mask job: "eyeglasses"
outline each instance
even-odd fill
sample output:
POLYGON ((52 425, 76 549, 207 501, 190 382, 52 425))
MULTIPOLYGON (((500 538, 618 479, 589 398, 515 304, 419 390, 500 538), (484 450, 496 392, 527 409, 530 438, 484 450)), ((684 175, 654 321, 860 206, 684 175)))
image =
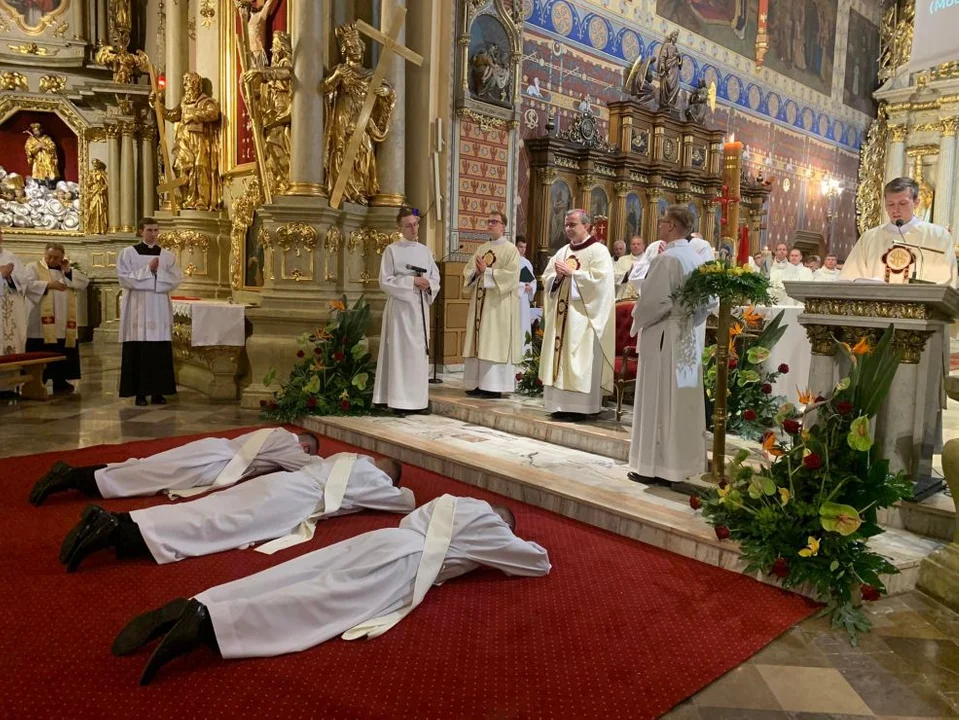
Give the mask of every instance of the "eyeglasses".
POLYGON ((487 225, 501 225, 505 224, 503 222, 499 220, 494 220, 492 219, 487 221, 487 225))

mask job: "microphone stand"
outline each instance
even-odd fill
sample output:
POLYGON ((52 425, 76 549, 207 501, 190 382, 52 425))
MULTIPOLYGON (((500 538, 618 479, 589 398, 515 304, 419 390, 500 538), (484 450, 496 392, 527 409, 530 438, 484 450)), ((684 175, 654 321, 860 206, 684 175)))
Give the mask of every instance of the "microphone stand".
MULTIPOLYGON (((440 331, 439 324, 439 310, 434 312, 433 325, 433 335, 434 339, 433 348, 433 376, 427 381, 431 384, 443 384, 443 380, 438 378, 438 367, 440 363, 439 350, 439 345, 436 341, 440 331)), ((462 244, 456 250, 452 251, 440 259, 439 263, 443 263, 464 249, 462 244)), ((434 302, 442 302, 444 293, 443 284, 441 283, 440 290, 434 302)))

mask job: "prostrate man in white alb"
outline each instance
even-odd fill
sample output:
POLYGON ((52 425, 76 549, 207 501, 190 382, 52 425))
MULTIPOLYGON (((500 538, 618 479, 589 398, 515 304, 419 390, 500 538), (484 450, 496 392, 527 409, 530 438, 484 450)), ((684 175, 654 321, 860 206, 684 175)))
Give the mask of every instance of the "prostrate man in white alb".
POLYGON ((398 211, 397 222, 402 238, 388 246, 382 256, 379 280, 380 287, 388 296, 383 315, 380 343, 374 384, 373 403, 387 406, 400 414, 427 411, 429 400, 428 386, 430 366, 429 343, 429 308, 440 290, 440 274, 429 248, 418 242, 419 213, 405 205, 398 211))
POLYGON ((145 217, 138 222, 137 233, 142 242, 122 250, 117 259, 117 275, 123 291, 120 318, 119 340, 122 348, 121 372, 119 395, 124 398, 134 396, 136 405, 145 406, 149 395, 153 404, 167 404, 164 396, 176 394, 176 384, 173 361, 172 338, 173 315, 170 294, 182 281, 183 273, 177 266, 175 256, 158 245, 159 226, 153 218, 145 217))
POLYGON ((25 268, 15 254, 3 247, 3 231, 0 227, 0 356, 19 354, 25 351, 27 332, 27 316, 25 296, 29 283, 25 268))
POLYGON ((833 282, 838 280, 841 272, 837 267, 838 260, 836 255, 832 254, 826 254, 823 261, 823 266, 816 270, 813 274, 813 281, 820 282, 833 282))
POLYGON ((525 338, 532 333, 532 305, 538 286, 533 265, 526 257, 527 249, 527 242, 525 236, 517 235, 515 241, 516 249, 520 256, 521 269, 520 274, 520 281, 518 289, 521 327, 521 334, 524 344, 524 352, 530 347, 525 338))
POLYGON ((634 235, 630 241, 630 254, 618 258, 614 264, 614 273, 616 284, 616 300, 632 300, 639 296, 635 286, 628 281, 636 264, 644 264, 648 267, 648 261, 646 257, 646 246, 645 241, 640 235, 634 235))
POLYGON ((505 393, 512 393, 515 388, 516 365, 523 360, 523 347, 518 290, 521 265, 519 252, 505 237, 506 215, 499 211, 492 211, 487 222, 490 240, 480 245, 465 266, 463 277, 463 293, 470 298, 464 352, 464 385, 467 394, 474 397, 499 398, 505 393))
POLYGON ((151 556, 159 564, 240 548, 266 541, 257 551, 268 554, 312 540, 317 521, 369 509, 407 514, 415 508, 415 499, 410 489, 400 488, 401 465, 395 460, 341 453, 326 459, 316 458, 298 470, 274 472, 186 503, 156 506, 127 513, 113 513, 94 505, 85 509, 78 524, 67 534, 60 551, 60 562, 66 565, 67 572, 73 572, 88 554, 114 547, 118 558, 151 556))
POLYGON ((715 306, 698 308, 691 314, 686 306, 675 303, 673 297, 683 286, 691 273, 703 263, 703 258, 690 248, 686 236, 693 221, 691 213, 682 206, 669 207, 659 224, 659 235, 666 243, 666 250, 653 261, 634 311, 633 335, 639 334, 638 351, 641 372, 637 381, 629 461, 629 478, 637 482, 668 484, 683 481, 706 470, 705 421, 705 405, 701 364, 702 350, 697 339, 696 328, 715 306))
POLYGON ((884 204, 890 222, 864 232, 845 262, 840 275, 840 280, 873 279, 896 284, 904 283, 914 278, 923 281, 957 287, 957 265, 952 238, 945 228, 917 219, 915 212, 919 197, 919 185, 913 179, 902 177, 890 181, 884 188, 884 204), (906 247, 915 261, 910 263, 909 252, 888 253, 896 245, 906 247))
POLYGON ((601 412, 603 394, 612 392, 612 364, 615 348, 615 283, 612 260, 606 247, 592 235, 590 218, 585 211, 578 209, 565 214, 565 231, 569 244, 560 249, 549 261, 543 274, 544 292, 544 334, 539 374, 544 386, 544 403, 546 410, 559 419, 577 420, 601 412))
POLYGON ((282 428, 263 428, 231 439, 216 437, 203 438, 142 459, 132 458, 124 462, 78 467, 73 467, 63 462, 56 462, 49 472, 36 483, 30 494, 30 502, 39 507, 50 494, 74 490, 91 497, 110 498, 145 496, 166 493, 173 497, 193 496, 215 489, 225 488, 241 480, 280 469, 297 470, 309 462, 317 452, 318 444, 314 435, 307 433, 297 435, 282 428))
POLYGON ((190 600, 181 598, 132 620, 114 639, 113 654, 126 656, 154 639, 163 638, 148 662, 139 683, 148 685, 163 664, 206 643, 225 659, 272 656, 305 650, 340 635, 347 640, 377 637, 388 631, 419 605, 431 586, 449 581, 482 565, 502 570, 506 575, 533 577, 547 575, 550 565, 546 549, 513 535, 513 513, 480 500, 443 495, 406 516, 398 527, 372 531, 302 556, 253 575, 209 589, 190 600))
POLYGON ((43 375, 44 382, 52 379, 54 392, 71 393, 75 388, 67 381, 81 378, 80 358, 78 344, 78 305, 77 294, 89 285, 89 279, 81 272, 73 268, 66 258, 63 245, 56 243, 47 243, 43 260, 27 264, 25 275, 27 279, 26 295, 29 300, 26 351, 31 352, 51 352, 63 355, 66 360, 48 364, 43 375))

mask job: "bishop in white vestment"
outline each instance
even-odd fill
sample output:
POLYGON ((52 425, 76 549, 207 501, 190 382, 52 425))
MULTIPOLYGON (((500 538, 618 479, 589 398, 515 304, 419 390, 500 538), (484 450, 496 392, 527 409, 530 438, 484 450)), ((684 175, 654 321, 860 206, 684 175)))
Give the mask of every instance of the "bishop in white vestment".
POLYGON ((85 509, 78 524, 68 533, 61 549, 60 560, 72 573, 90 553, 113 547, 119 557, 151 556, 159 565, 266 542, 256 550, 269 554, 312 540, 317 521, 371 509, 405 514, 415 509, 415 499, 410 489, 398 487, 401 475, 401 464, 391 459, 340 453, 326 459, 315 458, 298 470, 269 473, 187 503, 161 505, 126 513, 112 513, 95 505, 85 509))
POLYGON ((682 288, 690 274, 704 262, 685 238, 692 220, 690 212, 681 206, 671 206, 660 221, 660 236, 667 241, 666 250, 653 261, 633 314, 633 335, 639 335, 638 348, 640 374, 637 380, 629 461, 630 479, 647 484, 660 481, 669 483, 683 481, 706 470, 705 405, 701 362, 702 352, 695 329, 717 305, 697 309, 690 315, 687 307, 674 302, 673 295, 682 288))
POLYGON ((123 397, 136 396, 136 405, 145 406, 149 395, 153 404, 166 404, 165 395, 176 394, 172 342, 172 303, 169 294, 182 282, 183 274, 173 254, 158 245, 159 227, 152 218, 141 218, 137 232, 142 241, 121 251, 117 260, 117 276, 123 289, 120 313, 119 339, 122 349, 121 371, 119 395, 123 397))
POLYGON ((347 640, 379 637, 413 611, 433 585, 444 583, 482 565, 502 570, 506 575, 532 577, 547 575, 551 568, 545 548, 512 534, 512 514, 505 508, 494 508, 481 500, 443 495, 406 516, 398 527, 372 531, 302 556, 253 575, 209 589, 188 601, 180 599, 132 620, 115 639, 112 651, 119 655, 127 655, 162 634, 172 624, 144 670, 141 685, 151 681, 162 664, 205 643, 217 649, 223 658, 266 657, 305 650, 340 635, 347 640))
POLYGON ((519 251, 505 238, 505 214, 496 210, 489 215, 490 240, 479 246, 463 269, 463 294, 470 298, 464 352, 464 385, 468 395, 477 397, 498 398, 504 393, 512 393, 515 388, 516 365, 523 360, 523 338, 521 332, 518 289, 521 265, 519 251))
POLYGON ((20 354, 25 351, 27 332, 27 318, 25 297, 28 281, 24 267, 15 254, 3 248, 3 233, 0 227, 0 356, 20 354))
POLYGON ((600 412, 604 393, 612 393, 613 358, 615 350, 615 284, 612 259, 605 245, 589 234, 590 218, 583 210, 573 210, 565 217, 565 231, 570 243, 559 250, 549 261, 543 274, 544 290, 544 333, 539 376, 544 386, 544 404, 547 411, 559 417, 572 419, 600 412))
POLYGON ((380 288, 387 294, 387 302, 384 308, 372 403, 386 406, 397 411, 426 411, 429 401, 428 384, 430 368, 429 341, 429 309, 440 290, 440 275, 430 250, 418 242, 419 216, 408 208, 401 208, 398 220, 402 239, 391 244, 384 251, 381 262, 379 281, 380 288))
POLYGON ((57 462, 46 475, 35 484, 30 496, 30 503, 40 506, 50 494, 76 489, 89 497, 114 498, 144 496, 166 493, 172 497, 190 496, 229 486, 241 480, 280 469, 297 470, 312 460, 317 450, 317 438, 307 433, 297 435, 283 428, 264 428, 233 438, 207 437, 143 458, 132 458, 124 462, 78 467, 73 467, 63 462, 57 462))

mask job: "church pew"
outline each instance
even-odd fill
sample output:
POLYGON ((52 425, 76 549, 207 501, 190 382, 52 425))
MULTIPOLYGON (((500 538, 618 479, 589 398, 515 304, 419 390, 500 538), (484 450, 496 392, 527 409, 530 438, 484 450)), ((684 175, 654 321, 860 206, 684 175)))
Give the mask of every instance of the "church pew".
POLYGON ((0 356, 0 391, 9 391, 21 386, 20 393, 23 398, 34 400, 45 400, 49 398, 49 394, 43 382, 43 372, 48 363, 61 361, 65 359, 61 354, 42 352, 26 353, 0 356))

